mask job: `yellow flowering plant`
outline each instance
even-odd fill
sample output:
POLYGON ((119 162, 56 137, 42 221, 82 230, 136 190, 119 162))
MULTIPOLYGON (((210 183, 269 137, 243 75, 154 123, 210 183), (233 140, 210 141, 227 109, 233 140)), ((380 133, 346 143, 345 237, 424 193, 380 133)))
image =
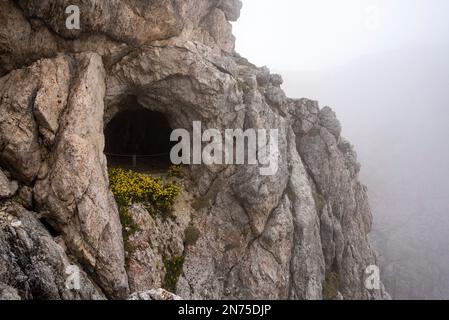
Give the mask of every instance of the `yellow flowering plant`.
POLYGON ((135 172, 131 170, 126 170, 119 168, 114 168, 109 170, 109 174, 110 188, 119 206, 126 208, 135 203, 144 203, 151 204, 154 209, 159 213, 165 214, 170 212, 180 191, 180 187, 178 185, 171 183, 163 185, 161 179, 151 177, 145 174, 135 172))
POLYGON ((174 178, 182 179, 184 177, 184 173, 181 166, 179 165, 173 165, 169 167, 168 172, 168 176, 174 178))

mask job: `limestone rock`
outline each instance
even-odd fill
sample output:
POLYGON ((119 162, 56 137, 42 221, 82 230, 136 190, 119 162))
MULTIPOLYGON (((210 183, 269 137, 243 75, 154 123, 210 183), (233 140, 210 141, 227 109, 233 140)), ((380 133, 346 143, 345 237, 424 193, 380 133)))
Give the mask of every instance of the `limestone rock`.
POLYGON ((0 299, 1 301, 16 300, 21 300, 21 299, 16 289, 13 288, 2 284, 0 282, 0 299))
POLYGON ((182 298, 167 291, 159 288, 160 289, 153 289, 145 291, 133 293, 128 299, 129 300, 146 300, 144 301, 155 300, 165 301, 174 300, 182 300, 182 298))
POLYGON ((35 179, 41 163, 42 157, 42 153, 39 144, 39 139, 38 126, 34 120, 33 109, 33 102, 39 85, 38 68, 32 68, 13 71, 6 76, 0 79, 0 106, 1 110, 0 115, 0 160, 11 173, 16 178, 26 183, 30 183, 35 179))
POLYGON ((59 128, 59 119, 66 106, 71 78, 70 69, 68 59, 64 57, 60 57, 53 61, 49 60, 42 61, 40 72, 46 76, 41 79, 40 87, 36 95, 34 102, 34 114, 39 127, 39 131, 43 138, 44 142, 48 145, 52 145, 59 128))
POLYGON ((141 205, 135 205, 128 211, 139 230, 132 234, 127 241, 127 260, 130 289, 133 291, 142 291, 148 288, 160 287, 164 285, 165 276, 168 271, 165 266, 166 262, 182 256, 184 253, 184 243, 185 231, 189 224, 191 209, 186 209, 178 205, 174 211, 174 216, 169 218, 157 216, 153 216, 141 205))
POLYGON ((235 40, 232 34, 232 26, 228 23, 224 12, 218 9, 212 9, 201 25, 203 29, 208 30, 208 34, 210 35, 212 41, 208 42, 208 44, 213 43, 218 44, 219 48, 226 52, 231 53, 234 51, 235 40))
POLYGON ((167 271, 163 260, 180 257, 179 281, 173 283, 176 294, 188 299, 321 299, 328 290, 326 280, 332 274, 338 299, 379 299, 388 297, 384 290, 370 291, 363 287, 364 270, 378 261, 368 238, 372 222, 366 189, 357 179, 360 168, 354 148, 341 135, 341 126, 332 110, 308 99, 288 99, 281 88, 282 76, 271 74, 267 67, 258 68, 235 53, 230 21, 237 20, 241 7, 240 0, 77 1, 81 14, 81 30, 70 30, 65 27, 66 8, 72 1, 0 0, 0 198, 9 198, 0 202, 0 297, 29 299, 65 299, 128 298, 130 286, 133 299, 176 298, 160 290, 145 291, 161 287, 167 271), (104 127, 116 114, 131 109, 130 100, 146 109, 163 113, 172 128, 192 129, 192 121, 201 121, 203 128, 226 129, 277 129, 279 156, 273 176, 260 174, 261 165, 195 165, 186 167, 185 203, 175 206, 173 217, 168 220, 150 216, 140 205, 129 210, 139 230, 126 240, 127 262, 119 212, 108 186, 107 163, 104 153, 104 127), (69 264, 79 266, 85 288, 78 293, 65 290, 65 269, 69 264), (193 244, 185 240, 187 228, 194 228, 196 236, 193 244), (11 181, 17 181, 18 192, 11 190, 11 181), (6 200, 12 209, 1 209, 6 200))
POLYGON ((327 107, 324 107, 320 112, 319 117, 320 125, 325 128, 331 133, 338 139, 339 139, 342 129, 340 123, 337 118, 335 113, 331 108, 327 107))
POLYGON ((318 102, 307 99, 301 99, 297 100, 289 100, 289 113, 291 114, 293 123, 292 127, 294 131, 297 136, 301 136, 308 133, 311 130, 318 124, 319 118, 319 109, 318 102))
POLYGON ((17 182, 10 182, 7 177, 3 172, 4 171, 0 170, 0 199, 8 198, 12 196, 17 192, 18 186, 17 182))
POLYGON ((14 204, 10 204, 0 210, 0 299, 63 299, 67 300, 76 299, 104 299, 104 295, 87 276, 85 272, 79 269, 79 288, 66 286, 70 273, 66 273, 70 266, 74 266, 74 270, 78 270, 75 262, 68 257, 63 249, 53 238, 43 225, 39 221, 36 214, 28 211, 14 204))
POLYGON ((50 57, 55 55, 57 51, 57 42, 51 31, 46 28, 44 24, 37 20, 27 20, 22 12, 13 1, 3 0, 0 3, 0 76, 3 76, 5 73, 37 60, 43 57, 50 57))
POLYGON ((104 108, 103 101, 105 93, 104 71, 100 56, 96 54, 79 55, 79 73, 72 86, 66 112, 61 120, 63 127, 59 129, 58 141, 46 164, 41 169, 34 190, 39 210, 43 212, 50 223, 62 233, 68 247, 93 274, 106 293, 112 297, 126 297, 128 289, 127 277, 124 268, 124 256, 121 226, 116 205, 108 189, 108 181, 104 155, 103 116, 104 108))
POLYGON ((225 13, 227 20, 232 21, 237 21, 240 15, 240 11, 242 7, 242 2, 239 0, 221 0, 220 2, 219 0, 218 8, 219 8, 225 13))

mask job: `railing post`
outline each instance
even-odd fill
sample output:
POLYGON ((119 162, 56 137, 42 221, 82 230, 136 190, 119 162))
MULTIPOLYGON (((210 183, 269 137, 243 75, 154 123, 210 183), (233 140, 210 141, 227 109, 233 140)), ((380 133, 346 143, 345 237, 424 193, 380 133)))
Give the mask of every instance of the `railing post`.
POLYGON ((137 157, 138 156, 134 155, 132 157, 132 166, 135 168, 137 165, 137 157))

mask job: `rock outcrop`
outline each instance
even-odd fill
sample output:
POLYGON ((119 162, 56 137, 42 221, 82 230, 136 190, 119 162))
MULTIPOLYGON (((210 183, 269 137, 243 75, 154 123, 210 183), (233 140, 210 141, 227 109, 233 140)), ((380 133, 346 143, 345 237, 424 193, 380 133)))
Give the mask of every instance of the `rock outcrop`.
POLYGON ((143 300, 147 301, 152 300, 166 301, 175 300, 181 300, 181 297, 175 295, 163 289, 159 288, 160 289, 152 289, 147 291, 134 293, 127 299, 130 300, 143 300))
POLYGON ((78 265, 76 259, 68 254, 65 249, 64 240, 60 237, 54 237, 43 225, 38 214, 30 212, 13 202, 8 201, 0 207, 0 280, 0 298, 9 300, 28 299, 105 299, 104 294, 78 265), (79 277, 81 285, 79 289, 70 287, 68 282, 71 268, 75 270, 80 270, 79 277))
POLYGON ((169 271, 166 262, 181 256, 173 289, 185 299, 322 299, 379 299, 387 297, 383 289, 370 291, 364 287, 365 268, 377 262, 368 238, 372 220, 365 187, 358 181, 359 166, 352 145, 341 137, 341 127, 333 111, 327 107, 320 110, 316 102, 305 99, 288 99, 281 88, 282 78, 252 64, 235 53, 230 21, 238 20, 241 4, 239 0, 216 0, 156 1, 126 0, 68 1, 0 0, 0 200, 4 208, 0 213, 0 298, 71 299, 126 298, 136 290, 135 299, 151 299, 164 294, 145 291, 162 286, 169 271), (129 213, 139 229, 124 245, 118 208, 108 188, 107 161, 104 153, 104 127, 116 114, 129 108, 130 97, 143 107, 164 114, 172 128, 192 129, 192 121, 201 121, 204 128, 229 129, 279 129, 279 168, 273 176, 262 176, 255 165, 193 165, 186 168, 183 202, 179 199, 171 221, 150 217, 143 208, 133 207, 129 213), (67 290, 65 269, 69 264, 81 268, 81 290, 67 290), (80 8, 81 29, 66 29, 66 7, 75 4, 80 8), (188 241, 189 232, 194 232, 194 241, 188 241), (329 279, 335 279, 330 291, 329 279))

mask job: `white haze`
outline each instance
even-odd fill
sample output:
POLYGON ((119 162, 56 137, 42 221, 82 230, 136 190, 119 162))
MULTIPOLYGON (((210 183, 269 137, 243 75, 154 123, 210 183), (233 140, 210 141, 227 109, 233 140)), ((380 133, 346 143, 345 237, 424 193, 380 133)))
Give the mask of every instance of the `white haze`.
POLYGON ((379 249, 386 285, 395 298, 449 298, 449 0, 243 0, 244 6, 240 20, 234 24, 234 32, 237 38, 237 51, 257 64, 269 66, 272 71, 284 76, 284 88, 289 96, 310 98, 320 101, 321 106, 329 105, 336 111, 343 125, 344 133, 356 146, 362 166, 362 181, 368 185, 375 221, 373 236, 379 249))

